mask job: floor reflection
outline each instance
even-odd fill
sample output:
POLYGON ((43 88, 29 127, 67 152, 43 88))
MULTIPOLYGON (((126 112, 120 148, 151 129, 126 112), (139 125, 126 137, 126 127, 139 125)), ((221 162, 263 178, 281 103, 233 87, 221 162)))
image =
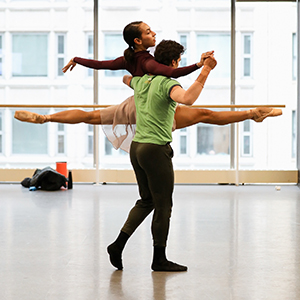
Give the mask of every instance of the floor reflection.
POLYGON ((272 186, 176 186, 167 253, 169 259, 188 266, 188 272, 178 273, 155 272, 151 271, 152 242, 149 217, 134 234, 127 244, 123 256, 124 271, 116 271, 110 264, 106 248, 115 238, 127 216, 129 210, 138 198, 136 185, 107 185, 103 186, 81 185, 74 185, 73 190, 53 192, 30 192, 17 185, 0 185, 0 287, 1 299, 9 300, 28 299, 66 300, 99 299, 132 299, 179 300, 183 299, 234 300, 248 299, 295 300, 300 299, 300 189, 295 186, 283 186, 279 192, 272 186))

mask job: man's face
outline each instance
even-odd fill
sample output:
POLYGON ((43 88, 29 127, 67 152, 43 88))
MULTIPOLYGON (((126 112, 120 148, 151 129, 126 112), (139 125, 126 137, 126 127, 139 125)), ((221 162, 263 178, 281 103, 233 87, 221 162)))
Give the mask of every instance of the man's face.
POLYGON ((175 69, 179 67, 179 64, 181 60, 181 54, 179 58, 177 59, 179 60, 174 60, 172 61, 172 65, 171 66, 175 69))

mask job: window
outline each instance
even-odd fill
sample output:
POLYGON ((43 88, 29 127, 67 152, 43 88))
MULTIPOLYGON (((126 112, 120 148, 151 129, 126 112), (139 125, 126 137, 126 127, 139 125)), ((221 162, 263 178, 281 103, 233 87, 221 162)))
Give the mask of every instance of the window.
POLYGON ((213 128, 206 125, 202 125, 202 124, 197 126, 197 153, 200 154, 208 154, 213 153, 213 128))
POLYGON ((0 76, 4 75, 3 74, 3 43, 2 38, 3 40, 1 33, 0 35, 0 76))
POLYGON ((12 75, 17 77, 18 76, 48 76, 48 38, 47 34, 21 33, 23 34, 12 34, 12 75))
POLYGON ((62 70, 65 64, 65 35, 63 34, 57 34, 57 76, 63 76, 64 74, 62 70))
POLYGON ((292 79, 295 80, 297 79, 297 37, 296 33, 293 33, 292 36, 292 45, 293 49, 292 58, 292 79))
POLYGON ((187 53, 188 45, 188 34, 183 34, 183 33, 179 35, 179 43, 184 47, 185 51, 181 56, 181 59, 180 66, 183 67, 188 65, 187 53))
POLYGON ((112 151, 113 149, 112 145, 107 138, 106 136, 105 138, 105 155, 112 155, 112 151))
POLYGON ((184 129, 180 129, 180 134, 179 132, 180 138, 180 154, 187 154, 187 139, 188 141, 187 134, 187 128, 182 128, 184 129))
POLYGON ((241 156, 252 156, 252 136, 251 123, 249 119, 247 120, 246 120, 241 124, 242 128, 242 142, 241 140, 242 146, 242 151, 241 156))
MULTIPOLYGON (((39 125, 23 122, 13 119, 12 134, 12 154, 48 154, 48 124, 39 125)), ((45 111, 41 110, 36 110, 35 113, 45 114, 45 111)))
POLYGON ((242 65, 243 67, 243 77, 251 77, 252 75, 252 35, 250 34, 244 34, 242 35, 243 45, 243 53, 242 57, 243 61, 242 65))
POLYGON ((2 111, 0 111, 0 154, 4 153, 3 152, 3 138, 2 123, 2 111))
POLYGON ((222 33, 213 33, 209 34, 197 34, 197 44, 196 49, 198 49, 198 57, 200 57, 203 52, 214 50, 218 55, 218 67, 214 69, 214 71, 210 73, 210 78, 230 78, 230 66, 231 56, 230 47, 231 43, 230 38, 230 34, 222 33))
MULTIPOLYGON (((92 59, 94 58, 93 45, 93 34, 88 34, 87 37, 87 57, 88 59, 92 59)), ((88 76, 93 76, 93 69, 88 68, 87 70, 88 74, 88 76)))
POLYGON ((88 128, 88 154, 93 154, 93 144, 94 146, 93 139, 93 125, 90 125, 89 123, 88 128))
POLYGON ((58 131, 57 138, 57 153, 60 154, 65 154, 65 125, 60 123, 58 123, 57 126, 57 133, 58 131))
POLYGON ((125 156, 129 154, 121 149, 117 149, 117 150, 115 149, 105 135, 105 155, 116 157, 121 156, 125 156))
POLYGON ((228 155, 229 153, 229 126, 224 126, 220 127, 212 125, 204 124, 197 124, 197 153, 203 155, 217 155, 215 154, 228 155))
POLYGON ((294 109, 292 112, 292 158, 294 158, 296 157, 297 141, 297 123, 296 112, 294 109))
MULTIPOLYGON (((105 55, 104 59, 107 60, 115 59, 116 58, 123 55, 124 50, 127 48, 127 44, 123 41, 123 37, 122 34, 105 34, 104 41, 105 48, 104 53, 105 51, 105 55)), ((124 70, 120 70, 116 71, 106 70, 105 72, 105 76, 112 77, 117 77, 117 76, 121 77, 126 74, 128 74, 128 72, 124 70)))

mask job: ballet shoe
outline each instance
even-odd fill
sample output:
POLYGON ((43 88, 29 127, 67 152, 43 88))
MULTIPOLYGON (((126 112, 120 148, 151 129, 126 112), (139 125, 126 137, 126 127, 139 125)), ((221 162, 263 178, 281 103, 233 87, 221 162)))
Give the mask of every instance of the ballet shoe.
POLYGON ((122 251, 113 243, 107 247, 107 252, 108 252, 111 264, 119 270, 121 270, 123 269, 122 260, 122 251))
POLYGON ((167 260, 163 262, 153 262, 151 266, 151 267, 153 271, 166 272, 182 272, 187 271, 188 268, 185 266, 180 265, 170 261, 167 260))
POLYGON ((265 118, 269 117, 273 117, 277 116, 282 115, 282 110, 280 109, 271 108, 265 107, 261 107, 259 108, 252 109, 250 110, 253 114, 253 115, 252 119, 256 122, 262 122, 265 118))
POLYGON ((14 118, 19 120, 23 122, 35 123, 39 124, 43 124, 46 120, 45 116, 32 112, 20 110, 15 112, 14 118))

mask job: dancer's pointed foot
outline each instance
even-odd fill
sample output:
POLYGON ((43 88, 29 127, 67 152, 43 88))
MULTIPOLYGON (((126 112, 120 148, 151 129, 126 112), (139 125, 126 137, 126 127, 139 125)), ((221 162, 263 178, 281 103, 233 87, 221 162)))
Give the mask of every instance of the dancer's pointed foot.
POLYGON ((43 124, 48 119, 43 115, 42 115, 32 112, 20 110, 18 111, 16 111, 14 117, 15 118, 23 122, 27 122, 34 123, 43 124))
POLYGON ((273 117, 277 116, 282 115, 282 111, 283 110, 279 109, 264 107, 258 107, 260 108, 251 109, 250 111, 253 115, 252 119, 256 122, 262 122, 265 118, 269 117, 273 117))
POLYGON ((111 264, 119 270, 121 270, 123 269, 122 260, 122 251, 113 243, 107 247, 107 251, 109 255, 111 264))
POLYGON ((153 262, 151 267, 153 271, 168 272, 180 272, 187 271, 188 268, 185 266, 180 265, 170 261, 166 260, 162 262, 153 262))

